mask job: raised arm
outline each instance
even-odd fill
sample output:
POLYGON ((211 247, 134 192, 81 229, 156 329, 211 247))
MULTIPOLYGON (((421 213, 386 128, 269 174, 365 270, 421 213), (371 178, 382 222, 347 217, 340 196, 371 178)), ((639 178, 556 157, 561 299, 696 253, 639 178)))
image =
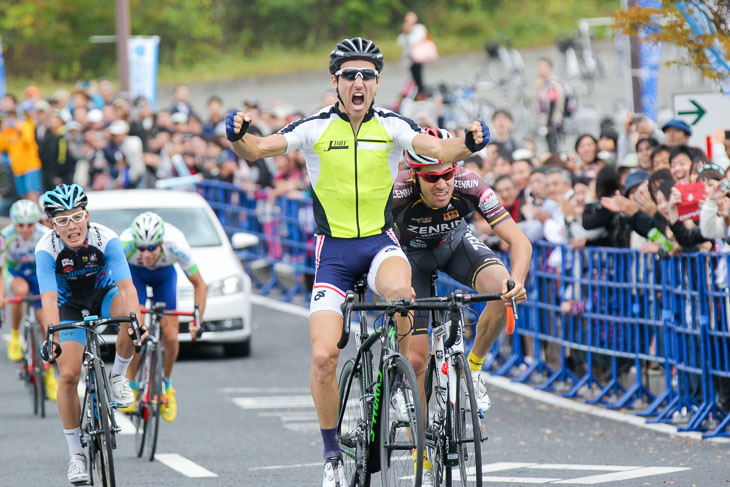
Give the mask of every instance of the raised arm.
POLYGON ((277 156, 285 153, 287 149, 287 142, 284 136, 280 134, 274 134, 269 136, 263 137, 256 136, 246 133, 252 121, 252 114, 233 110, 228 113, 226 120, 226 135, 231 144, 234 151, 239 157, 251 161, 257 160, 263 158, 277 156))
POLYGON ((479 151, 485 147, 489 141, 490 136, 488 128, 484 122, 476 121, 467 126, 465 136, 446 139, 442 139, 421 133, 415 136, 412 143, 416 153, 427 156, 437 158, 444 162, 457 162, 464 159, 473 153, 479 151))

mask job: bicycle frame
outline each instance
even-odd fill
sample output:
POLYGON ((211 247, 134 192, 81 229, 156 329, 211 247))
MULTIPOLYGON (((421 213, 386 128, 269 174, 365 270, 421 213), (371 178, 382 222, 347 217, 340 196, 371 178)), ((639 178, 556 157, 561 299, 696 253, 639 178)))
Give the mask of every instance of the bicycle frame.
POLYGON ((41 359, 38 352, 42 338, 42 328, 36 317, 36 310, 33 305, 41 297, 36 295, 10 297, 6 300, 6 304, 15 304, 24 303, 25 307, 22 314, 19 332, 24 339, 23 358, 20 363, 19 376, 27 385, 32 388, 34 414, 45 417, 45 406, 46 394, 44 373, 45 365, 41 359), (41 333, 36 334, 39 328, 41 333))

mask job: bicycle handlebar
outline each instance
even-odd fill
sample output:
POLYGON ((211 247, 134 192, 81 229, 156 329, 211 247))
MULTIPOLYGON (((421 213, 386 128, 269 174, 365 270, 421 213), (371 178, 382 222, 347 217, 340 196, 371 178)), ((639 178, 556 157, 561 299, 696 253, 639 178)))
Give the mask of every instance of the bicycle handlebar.
MULTIPOLYGON (((457 328, 460 317, 459 310, 463 304, 480 302, 502 300, 502 292, 465 294, 460 291, 453 292, 448 296, 437 296, 412 299, 408 298, 386 302, 373 303, 369 302, 355 302, 355 293, 348 290, 345 301, 341 305, 343 316, 343 325, 342 334, 338 343, 338 348, 343 350, 349 341, 350 327, 350 318, 352 311, 367 311, 400 312, 404 313, 413 310, 441 310, 450 312, 451 324, 448 337, 444 344, 446 348, 453 346, 457 336, 457 328)), ((513 297, 507 311, 507 333, 512 334, 515 326, 516 314, 516 303, 513 297)), ((513 289, 515 285, 514 281, 508 279, 507 284, 508 291, 513 289)))
POLYGON ((65 330, 83 328, 93 330, 99 326, 111 324, 129 323, 132 325, 133 335, 130 335, 130 339, 138 342, 135 346, 135 353, 139 353, 143 344, 140 337, 144 334, 137 321, 136 315, 133 311, 129 316, 123 316, 102 318, 87 316, 87 320, 61 324, 55 326, 49 325, 47 329, 47 338, 42 344, 40 353, 43 359, 52 365, 62 352, 61 344, 53 341, 53 334, 57 332, 65 330), (52 354, 48 351, 52 349, 52 354))
POLYGON ((23 302, 29 303, 33 303, 41 299, 41 295, 33 295, 29 296, 16 296, 5 299, 6 304, 17 304, 23 302))
POLYGON ((191 336, 191 340, 194 341, 202 335, 203 331, 202 324, 200 318, 199 303, 194 303, 194 310, 191 312, 187 312, 176 310, 164 310, 165 303, 158 302, 154 304, 151 310, 141 305, 139 310, 143 313, 150 313, 159 316, 179 316, 192 317, 192 326, 188 325, 191 336))

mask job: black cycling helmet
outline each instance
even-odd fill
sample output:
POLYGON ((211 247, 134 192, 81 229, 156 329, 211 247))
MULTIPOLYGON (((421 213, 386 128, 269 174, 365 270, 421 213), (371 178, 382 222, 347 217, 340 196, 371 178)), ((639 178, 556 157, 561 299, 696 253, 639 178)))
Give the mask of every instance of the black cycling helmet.
POLYGON ((384 67, 383 56, 378 46, 370 40, 359 37, 355 37, 350 39, 344 39, 336 45, 334 49, 330 54, 330 62, 329 67, 331 75, 339 70, 340 66, 347 61, 360 59, 369 61, 374 63, 376 70, 380 73, 384 67))

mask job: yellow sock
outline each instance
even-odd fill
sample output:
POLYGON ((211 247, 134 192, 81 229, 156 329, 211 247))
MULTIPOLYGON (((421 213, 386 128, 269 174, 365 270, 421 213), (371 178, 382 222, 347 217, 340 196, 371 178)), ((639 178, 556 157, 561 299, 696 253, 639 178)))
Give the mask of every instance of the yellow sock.
POLYGON ((485 358, 483 357, 479 357, 471 350, 468 356, 468 360, 470 367, 471 371, 481 371, 485 358))
POLYGON ((19 339, 19 330, 11 329, 11 339, 19 339))
MULTIPOLYGON (((433 468, 424 451, 423 462, 423 470, 428 470, 433 471, 433 468)), ((413 451, 412 454, 415 462, 417 454, 416 451, 413 451)))

